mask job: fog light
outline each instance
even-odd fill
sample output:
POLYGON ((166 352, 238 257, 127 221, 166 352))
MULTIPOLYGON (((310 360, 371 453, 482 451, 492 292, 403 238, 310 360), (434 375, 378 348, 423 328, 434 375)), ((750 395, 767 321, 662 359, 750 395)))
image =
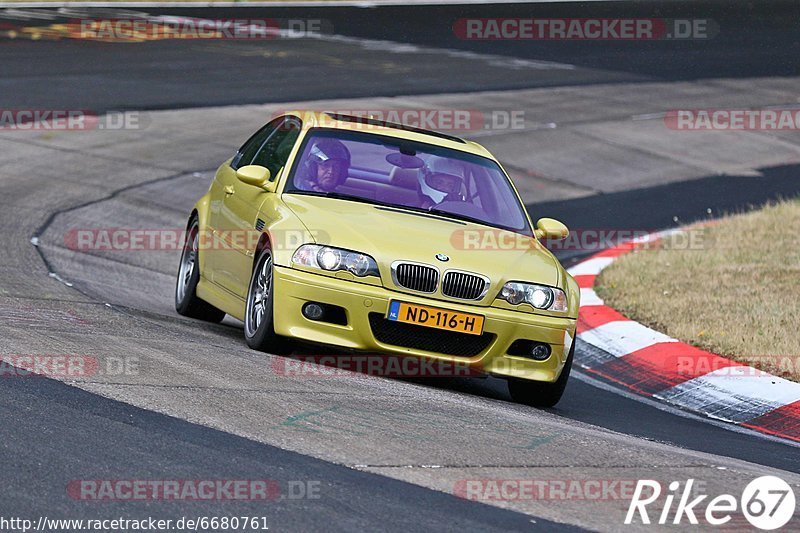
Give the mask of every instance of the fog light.
POLYGON ((533 345, 532 349, 530 354, 533 359, 540 361, 546 360, 550 356, 551 352, 550 346, 547 344, 538 343, 533 345))
POLYGON ((304 305, 302 309, 302 313, 307 319, 312 320, 319 320, 323 317, 324 313, 324 309, 320 304, 309 302, 304 305))

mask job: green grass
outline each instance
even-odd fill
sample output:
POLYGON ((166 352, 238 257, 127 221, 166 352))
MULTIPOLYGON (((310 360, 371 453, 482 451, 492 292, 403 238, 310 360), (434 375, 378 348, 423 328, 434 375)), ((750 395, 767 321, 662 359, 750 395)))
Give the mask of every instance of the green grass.
POLYGON ((726 217, 714 223, 692 229, 697 249, 685 249, 686 236, 623 256, 602 272, 597 281, 596 291, 607 304, 633 319, 675 338, 709 351, 740 361, 785 378, 800 381, 800 246, 800 200, 780 202, 753 212, 726 217))

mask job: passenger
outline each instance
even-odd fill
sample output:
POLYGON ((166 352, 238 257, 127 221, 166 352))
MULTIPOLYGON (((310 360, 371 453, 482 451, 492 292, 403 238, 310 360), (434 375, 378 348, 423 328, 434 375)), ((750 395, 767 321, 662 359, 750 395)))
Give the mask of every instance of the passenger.
POLYGON ((297 187, 302 190, 321 192, 332 192, 346 180, 348 176, 351 159, 350 153, 341 141, 331 138, 315 140, 297 174, 297 187))
POLYGON ((448 159, 437 158, 430 162, 428 167, 421 172, 418 178, 420 186, 421 202, 420 207, 428 209, 444 202, 465 202, 464 191, 464 169, 461 162, 448 159))

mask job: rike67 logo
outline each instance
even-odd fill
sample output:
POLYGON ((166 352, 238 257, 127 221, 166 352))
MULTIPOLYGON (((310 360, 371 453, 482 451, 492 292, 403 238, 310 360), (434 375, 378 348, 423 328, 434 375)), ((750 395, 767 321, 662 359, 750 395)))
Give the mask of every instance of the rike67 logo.
POLYGON ((790 485, 780 478, 773 476, 762 476, 752 481, 747 485, 738 499, 733 494, 721 494, 706 502, 708 495, 693 493, 694 479, 688 479, 682 487, 680 481, 672 481, 669 485, 661 507, 662 485, 656 480, 638 480, 624 523, 661 524, 688 524, 699 525, 702 518, 708 525, 721 526, 732 521, 735 513, 741 513, 750 525, 761 530, 775 530, 787 524, 793 517, 796 503, 795 495, 790 485), (661 510, 647 509, 650 504, 661 510))

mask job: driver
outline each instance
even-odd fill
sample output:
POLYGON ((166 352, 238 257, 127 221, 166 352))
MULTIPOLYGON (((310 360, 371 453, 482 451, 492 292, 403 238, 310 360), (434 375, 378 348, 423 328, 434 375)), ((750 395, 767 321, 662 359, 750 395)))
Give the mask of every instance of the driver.
POLYGON ((298 175, 297 187, 303 190, 319 192, 332 192, 347 179, 351 160, 350 152, 340 140, 332 138, 321 138, 313 143, 298 175))

